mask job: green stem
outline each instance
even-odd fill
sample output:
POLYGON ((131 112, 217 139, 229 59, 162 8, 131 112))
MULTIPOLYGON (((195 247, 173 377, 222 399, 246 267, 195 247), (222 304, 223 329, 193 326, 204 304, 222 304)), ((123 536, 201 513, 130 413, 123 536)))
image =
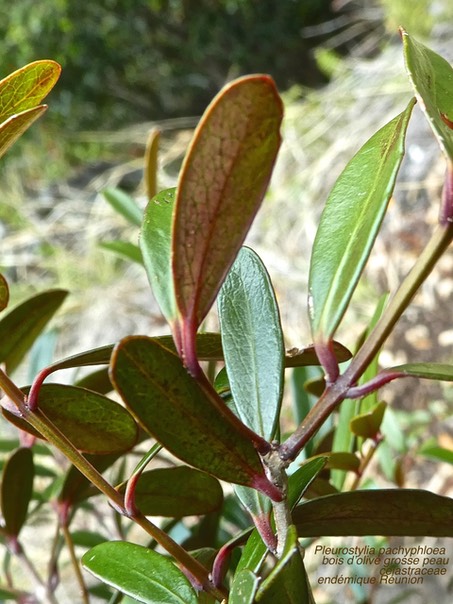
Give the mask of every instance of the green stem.
POLYGON ((123 497, 89 462, 45 415, 39 408, 33 413, 28 409, 23 392, 16 386, 5 373, 0 370, 0 385, 6 394, 16 406, 24 419, 46 439, 66 456, 66 457, 82 474, 108 498, 115 509, 121 514, 129 517, 133 521, 140 526, 152 537, 199 582, 205 590, 221 601, 227 594, 223 589, 213 586, 209 578, 208 571, 182 547, 174 541, 171 537, 150 521, 139 511, 129 516, 124 506, 123 497))
POLYGON ((367 339, 351 362, 344 374, 326 388, 323 394, 304 419, 296 430, 280 448, 280 455, 283 460, 293 460, 309 440, 318 430, 334 410, 347 396, 348 389, 355 385, 384 343, 398 320, 411 301, 420 286, 426 279, 441 256, 447 248, 453 238, 453 224, 447 223, 438 226, 432 237, 384 311, 381 317, 367 339))
POLYGON ((449 223, 437 227, 428 243, 413 267, 389 302, 376 326, 354 358, 344 374, 351 377, 351 386, 361 376, 375 355, 380 349, 392 331, 396 323, 410 303, 419 288, 428 276, 453 239, 453 224, 449 223))

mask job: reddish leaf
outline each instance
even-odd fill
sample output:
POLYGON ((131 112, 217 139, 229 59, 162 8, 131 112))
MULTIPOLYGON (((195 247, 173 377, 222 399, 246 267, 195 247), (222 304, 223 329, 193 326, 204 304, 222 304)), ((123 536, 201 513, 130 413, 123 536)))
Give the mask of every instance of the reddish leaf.
POLYGON ((111 378, 126 404, 145 430, 155 437, 160 443, 180 459, 223 480, 257 488, 272 497, 278 498, 279 494, 274 486, 268 481, 251 440, 241 433, 213 403, 198 382, 189 375, 182 365, 179 357, 164 347, 154 339, 143 337, 132 337, 122 340, 114 350, 111 367, 111 378))
POLYGON ((187 355, 193 355, 195 332, 211 306, 222 283, 247 233, 267 188, 280 143, 279 129, 282 117, 282 104, 272 79, 263 74, 238 79, 226 86, 210 104, 198 126, 182 167, 178 184, 173 229, 173 272, 175 293, 180 314, 180 323, 176 329, 186 342, 183 346, 187 355))

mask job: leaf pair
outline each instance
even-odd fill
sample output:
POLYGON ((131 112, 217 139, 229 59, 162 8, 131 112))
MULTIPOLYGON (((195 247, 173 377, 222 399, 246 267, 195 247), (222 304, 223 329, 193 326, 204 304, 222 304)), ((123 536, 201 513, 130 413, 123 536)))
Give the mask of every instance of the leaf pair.
POLYGON ((56 62, 47 60, 33 62, 14 72, 0 81, 0 156, 2 156, 33 122, 44 113, 47 107, 40 104, 54 86, 60 75, 61 68, 56 62))

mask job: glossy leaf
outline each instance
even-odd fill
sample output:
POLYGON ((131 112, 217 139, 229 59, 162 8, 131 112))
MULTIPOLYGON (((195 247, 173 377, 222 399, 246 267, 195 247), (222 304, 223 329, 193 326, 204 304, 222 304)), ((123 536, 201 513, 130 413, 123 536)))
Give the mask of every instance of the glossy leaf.
POLYGON ((370 490, 339 493, 303 502, 293 511, 293 519, 300 537, 381 535, 388 536, 422 536, 453 537, 453 499, 437 495, 427 491, 411 489, 375 489, 370 490))
POLYGON ((0 125, 0 157, 3 156, 14 143, 46 110, 48 106, 42 105, 32 108, 11 116, 2 123, 0 125))
POLYGON ((385 372, 399 372, 403 375, 427 379, 432 379, 442 381, 453 381, 453 365, 449 364, 425 363, 409 363, 390 368, 385 370, 385 372))
POLYGON ((108 188, 103 191, 104 197, 109 204, 132 225, 140 227, 142 223, 143 215, 142 211, 133 198, 121 190, 116 188, 108 188))
POLYGON ((380 430, 387 404, 382 401, 373 409, 369 413, 361 414, 351 419, 350 424, 350 429, 354 434, 363 438, 376 438, 380 430))
POLYGON ((176 318, 176 305, 171 266, 171 245, 173 213, 176 189, 172 188, 163 191, 150 200, 145 210, 142 228, 140 235, 140 246, 147 275, 153 292, 162 313, 171 326, 176 318))
POLYGON ((35 471, 32 451, 28 448, 20 448, 13 453, 6 462, 3 472, 1 486, 1 509, 6 533, 13 538, 18 536, 27 518, 28 507, 33 493, 33 484, 35 471))
POLYGON ((404 141, 408 122, 414 103, 413 99, 404 111, 381 129, 363 146, 346 167, 332 189, 323 212, 315 240, 312 254, 309 279, 310 301, 309 305, 311 325, 315 344, 326 345, 332 337, 347 307, 375 240, 392 192, 404 151, 404 141))
POLYGON ((266 477, 252 442, 233 427, 214 406, 197 381, 190 377, 182 365, 179 358, 155 340, 144 337, 131 337, 123 340, 115 349, 112 359, 111 378, 126 404, 145 430, 155 437, 160 443, 181 460, 221 479, 267 491, 270 484, 266 477))
POLYGON ((5 278, 0 273, 0 311, 4 310, 7 307, 9 299, 9 290, 7 282, 5 278))
POLYGON ((0 81, 0 123, 14 115, 35 107, 45 98, 54 86, 60 76, 61 70, 61 66, 57 63, 51 60, 40 60, 31 63, 15 71, 0 81))
POLYGON ((231 588, 228 600, 229 604, 253 604, 255 595, 257 591, 260 580, 250 569, 243 569, 235 575, 231 588))
POLYGON ((113 241, 105 241, 99 244, 101 248, 111 252, 124 259, 132 261, 139 264, 143 264, 143 260, 141 252, 139 247, 133 243, 126 241, 117 240, 113 241))
POLYGON ((422 109, 425 113, 441 147, 448 157, 453 161, 453 68, 445 59, 416 40, 405 31, 401 29, 406 67, 416 95, 422 109))
POLYGON ((0 362, 5 363, 8 372, 14 371, 30 348, 33 343, 63 302, 67 294, 65 290, 50 290, 28 299, 13 309, 0 320, 0 362))
POLYGON ((192 342, 198 327, 213 303, 219 289, 247 233, 266 191, 280 144, 280 127, 283 111, 282 103, 272 79, 266 75, 245 76, 228 84, 213 100, 199 123, 181 169, 178 185, 173 230, 173 275, 176 298, 184 333, 192 342))
POLYGON ((267 548, 257 530, 254 529, 247 541, 236 569, 236 575, 244 569, 248 569, 255 573, 258 573, 265 558, 268 552, 267 548))
POLYGON ((141 474, 135 489, 135 503, 142 513, 147 516, 180 517, 207 514, 220 508, 223 500, 223 491, 218 481, 207 474, 189 467, 179 466, 179 467, 155 469, 141 474))
POLYGON ((301 498, 318 475, 325 466, 328 459, 321 455, 321 456, 310 459, 303 463, 300 468, 299 468, 289 476, 288 483, 288 503, 291 509, 295 507, 301 498))
POLYGON ((148 604, 197 604, 197 596, 185 575, 167 558, 147 548, 127 542, 112 541, 101 544, 88 551, 82 558, 82 565, 96 577, 125 594, 130 596, 141 602, 148 604))
POLYGON ((227 372, 232 395, 232 402, 237 416, 253 430, 267 440, 271 440, 275 434, 282 397, 284 368, 284 350, 283 339, 278 308, 271 282, 266 270, 260 259, 251 249, 244 247, 240 251, 219 293, 218 305, 224 355, 227 372))
POLYGON ((297 538, 297 534, 295 526, 289 527, 288 536, 282 555, 275 566, 261 584, 256 595, 256 602, 267 604, 310 604, 310 591, 308 587, 307 579, 297 538))
MULTIPOLYGON (((38 400, 40 409, 73 444, 77 449, 94 454, 104 454, 127 451, 137 442, 137 425, 129 412, 120 405, 105 397, 94 392, 77 387, 57 384, 45 384, 41 387, 38 400)), ((15 417, 7 416, 19 427, 34 434, 36 433, 25 420, 19 417, 15 417)))

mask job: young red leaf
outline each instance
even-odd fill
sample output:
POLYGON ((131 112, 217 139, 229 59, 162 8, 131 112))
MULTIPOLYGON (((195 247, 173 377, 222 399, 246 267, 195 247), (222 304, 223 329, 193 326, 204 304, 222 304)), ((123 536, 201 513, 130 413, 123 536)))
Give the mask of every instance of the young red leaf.
POLYGON ((280 144, 280 126, 283 112, 282 103, 272 79, 264 74, 240 78, 227 85, 210 104, 197 128, 182 167, 177 188, 173 230, 173 280, 179 315, 179 324, 175 330, 182 336, 184 352, 191 366, 195 352, 195 332, 211 306, 224 279, 246 235, 266 191, 280 144))

